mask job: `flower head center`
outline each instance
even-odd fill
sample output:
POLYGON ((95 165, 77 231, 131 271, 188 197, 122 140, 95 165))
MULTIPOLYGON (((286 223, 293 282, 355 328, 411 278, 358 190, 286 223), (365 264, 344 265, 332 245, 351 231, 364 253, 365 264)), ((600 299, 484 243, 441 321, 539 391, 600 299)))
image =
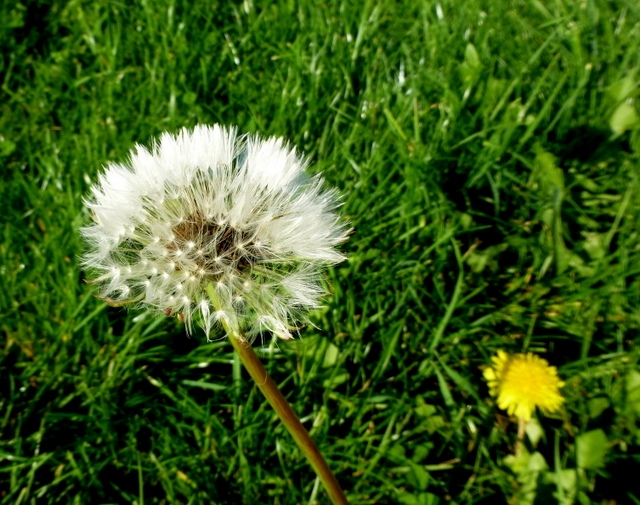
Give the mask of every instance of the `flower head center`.
POLYGON ((219 278, 224 274, 233 271, 243 272, 251 268, 254 263, 264 258, 259 254, 255 236, 255 231, 232 226, 225 222, 220 223, 206 217, 199 213, 194 213, 176 223, 172 229, 173 238, 166 246, 170 253, 177 257, 185 256, 189 260, 201 271, 214 278, 219 278))

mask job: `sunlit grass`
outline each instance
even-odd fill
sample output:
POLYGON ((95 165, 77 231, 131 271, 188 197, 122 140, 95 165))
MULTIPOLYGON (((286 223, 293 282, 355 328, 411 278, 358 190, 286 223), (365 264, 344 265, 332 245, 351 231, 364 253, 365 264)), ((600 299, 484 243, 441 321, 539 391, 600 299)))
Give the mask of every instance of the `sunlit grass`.
POLYGON ((0 41, 0 186, 4 215, 0 245, 0 326, 5 344, 0 360, 0 503, 203 503, 300 504, 328 502, 311 471, 251 381, 234 360, 231 345, 223 339, 208 344, 201 333, 188 338, 179 322, 105 306, 84 282, 78 259, 83 249, 77 229, 88 221, 81 200, 101 166, 163 131, 201 123, 237 124, 241 130, 288 137, 344 196, 341 211, 356 229, 344 249, 350 259, 327 274, 333 295, 294 342, 256 341, 259 355, 321 448, 353 504, 538 503, 640 503, 638 483, 622 477, 640 472, 640 382, 638 341, 640 296, 639 184, 640 122, 637 105, 640 58, 640 8, 632 2, 466 2, 304 3, 224 4, 161 2, 7 2, 1 6, 0 41), (493 404, 481 370, 499 350, 536 353, 558 368, 564 386, 564 411, 530 426, 525 450, 516 451, 517 425, 493 404))

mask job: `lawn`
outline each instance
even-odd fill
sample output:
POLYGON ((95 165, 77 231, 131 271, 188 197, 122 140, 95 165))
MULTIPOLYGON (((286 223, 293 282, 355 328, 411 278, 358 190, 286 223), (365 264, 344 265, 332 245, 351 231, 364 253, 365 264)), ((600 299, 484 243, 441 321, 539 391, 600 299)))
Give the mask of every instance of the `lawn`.
POLYGON ((311 169, 342 194, 341 214, 355 231, 341 249, 349 258, 324 273, 330 295, 291 342, 260 335, 253 346, 327 459, 352 504, 640 504, 640 50, 640 5, 630 0, 479 1, 271 2, 23 0, 0 2, 0 196, 3 203, 0 250, 0 504, 329 504, 328 498, 303 456, 240 364, 221 328, 208 341, 201 330, 188 335, 179 319, 104 304, 96 295, 80 262, 85 246, 78 230, 91 221, 82 199, 107 162, 125 162, 135 143, 148 145, 162 132, 203 124, 237 125, 240 131, 283 137, 311 160, 311 169), (498 407, 482 375, 498 351, 536 354, 558 368, 565 403, 557 412, 537 412, 520 439, 518 420, 498 407))

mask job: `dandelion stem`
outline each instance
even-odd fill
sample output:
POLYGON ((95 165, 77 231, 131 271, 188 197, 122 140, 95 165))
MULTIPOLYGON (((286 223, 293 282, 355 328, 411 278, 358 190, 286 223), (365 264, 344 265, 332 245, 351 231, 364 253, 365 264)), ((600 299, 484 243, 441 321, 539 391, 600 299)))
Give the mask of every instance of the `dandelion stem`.
POLYGON ((253 349, 242 336, 231 335, 229 337, 238 355, 249 373, 279 417, 307 459, 322 482, 334 505, 349 505, 340 486, 319 450, 287 401, 260 361, 253 349))
POLYGON ((519 441, 523 441, 525 436, 526 430, 527 421, 521 418, 518 418, 518 434, 517 436, 519 441))
MULTIPOLYGON (((251 376, 291 435, 311 465, 324 486, 331 500, 334 505, 348 505, 346 498, 337 480, 327 464, 324 458, 295 413, 277 386, 240 330, 223 318, 221 322, 238 356, 251 376)), ((212 285, 208 285, 207 290, 211 301, 216 309, 221 310, 221 301, 212 285)))

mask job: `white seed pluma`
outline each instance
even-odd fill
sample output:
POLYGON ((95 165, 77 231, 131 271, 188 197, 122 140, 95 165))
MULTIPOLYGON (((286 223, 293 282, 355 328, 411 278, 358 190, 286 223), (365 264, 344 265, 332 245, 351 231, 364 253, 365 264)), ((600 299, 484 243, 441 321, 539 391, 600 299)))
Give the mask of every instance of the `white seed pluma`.
POLYGON ((92 274, 100 297, 114 304, 138 303, 183 318, 190 332, 194 323, 201 325, 208 337, 219 322, 239 330, 250 337, 266 331, 288 340, 296 323, 311 308, 317 307, 325 290, 321 281, 321 268, 345 259, 335 246, 346 240, 349 229, 335 212, 339 202, 335 191, 323 189, 323 178, 305 174, 308 163, 281 139, 239 135, 235 128, 200 125, 191 130, 184 129, 175 134, 164 133, 150 149, 138 145, 132 150, 128 163, 108 163, 85 202, 91 212, 93 224, 81 230, 88 247, 82 263, 92 274))

